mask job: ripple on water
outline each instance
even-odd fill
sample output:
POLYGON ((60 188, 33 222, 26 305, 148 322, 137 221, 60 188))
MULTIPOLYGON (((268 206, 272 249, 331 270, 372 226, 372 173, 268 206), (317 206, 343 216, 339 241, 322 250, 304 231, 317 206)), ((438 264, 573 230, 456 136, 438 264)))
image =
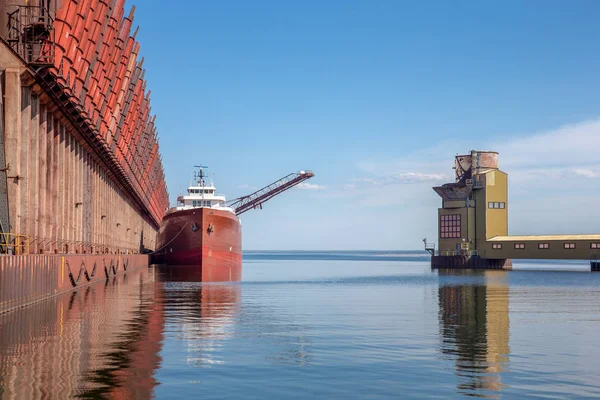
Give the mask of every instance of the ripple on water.
POLYGON ((600 273, 543 271, 544 265, 536 265, 537 271, 431 271, 426 262, 412 259, 419 254, 346 252, 335 254, 255 254, 244 267, 244 283, 214 284, 169 279, 154 270, 129 274, 128 278, 94 286, 0 317, 0 388, 3 398, 160 398, 221 397, 268 398, 391 398, 505 397, 598 398, 600 393, 595 371, 600 355, 594 339, 600 327, 600 273))

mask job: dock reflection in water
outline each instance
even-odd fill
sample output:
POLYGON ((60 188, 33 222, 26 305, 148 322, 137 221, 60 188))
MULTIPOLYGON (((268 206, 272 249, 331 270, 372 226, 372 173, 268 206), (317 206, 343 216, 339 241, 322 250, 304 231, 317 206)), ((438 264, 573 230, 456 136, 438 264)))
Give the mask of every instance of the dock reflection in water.
POLYGON ((163 322, 162 312, 154 303, 154 286, 153 277, 145 268, 112 278, 104 284, 100 283, 0 316, 0 391, 2 399, 29 399, 48 398, 52 399, 83 398, 141 398, 150 397, 156 382, 153 376, 160 363, 161 333, 163 322))
POLYGON ((439 270, 440 277, 456 277, 456 279, 441 283, 438 290, 439 300, 439 319, 441 339, 441 350, 444 355, 450 356, 455 360, 457 380, 457 392, 463 395, 495 398, 500 397, 502 388, 501 373, 507 370, 509 358, 509 293, 506 271, 473 271, 439 270))
POLYGON ((158 382, 155 376, 162 363, 161 353, 165 338, 165 324, 171 323, 180 327, 183 337, 178 338, 191 342, 189 363, 200 364, 211 361, 203 352, 228 335, 228 325, 239 307, 240 285, 218 284, 203 284, 197 281, 199 277, 191 268, 182 269, 170 268, 138 271, 112 279, 105 284, 97 284, 8 314, 0 315, 0 399, 77 398, 152 399, 158 382))

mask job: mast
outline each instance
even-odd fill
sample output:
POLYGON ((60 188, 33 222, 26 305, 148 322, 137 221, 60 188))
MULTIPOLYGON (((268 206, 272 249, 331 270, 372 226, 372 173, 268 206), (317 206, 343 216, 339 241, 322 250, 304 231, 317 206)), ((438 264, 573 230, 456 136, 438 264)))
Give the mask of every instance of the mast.
POLYGON ((204 176, 205 178, 205 176, 203 172, 203 169, 208 168, 208 166, 198 165, 193 166, 196 168, 200 168, 199 169, 198 173, 194 172, 194 177, 197 179, 196 182, 198 185, 199 186, 205 186, 204 176))

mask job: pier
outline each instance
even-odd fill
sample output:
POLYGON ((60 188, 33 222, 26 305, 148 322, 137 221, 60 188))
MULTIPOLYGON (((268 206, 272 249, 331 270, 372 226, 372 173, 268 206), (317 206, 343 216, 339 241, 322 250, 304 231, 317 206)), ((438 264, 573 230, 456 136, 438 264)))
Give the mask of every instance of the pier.
POLYGON ((133 13, 124 18, 123 0, 112 7, 92 1, 62 1, 60 7, 44 2, 24 2, 20 5, 1 5, 0 14, 8 15, 7 25, 0 33, 0 73, 3 83, 1 90, 3 98, 1 121, 0 187, 0 217, 2 233, 22 236, 28 244, 19 253, 130 253, 153 248, 156 231, 168 202, 154 121, 150 113, 149 100, 141 61, 137 61, 139 45, 130 31, 133 13))

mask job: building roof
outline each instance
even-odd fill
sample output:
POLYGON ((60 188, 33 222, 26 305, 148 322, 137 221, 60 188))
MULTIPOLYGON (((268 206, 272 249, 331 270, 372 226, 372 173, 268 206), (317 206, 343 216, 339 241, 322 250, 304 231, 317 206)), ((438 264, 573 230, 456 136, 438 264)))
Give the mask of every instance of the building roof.
POLYGON ((577 234, 573 235, 539 235, 505 236, 496 236, 492 238, 488 239, 488 241, 493 242, 518 241, 527 241, 534 242, 549 241, 585 241, 596 240, 600 241, 600 234, 577 234))

